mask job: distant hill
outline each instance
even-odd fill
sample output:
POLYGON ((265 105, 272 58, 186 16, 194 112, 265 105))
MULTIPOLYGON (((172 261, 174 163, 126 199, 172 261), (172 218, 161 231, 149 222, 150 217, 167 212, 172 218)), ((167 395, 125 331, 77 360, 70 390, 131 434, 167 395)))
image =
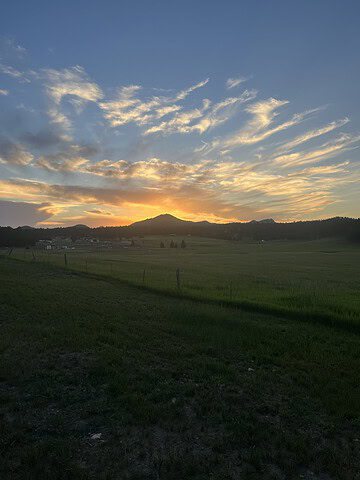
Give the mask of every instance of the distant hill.
POLYGON ((270 218, 269 219, 265 219, 257 221, 258 220, 253 220, 249 223, 260 223, 265 224, 263 223, 272 224, 276 223, 274 219, 270 218))
POLYGON ((158 216, 133 223, 127 227, 131 232, 141 234, 169 234, 173 233, 186 234, 191 234, 194 230, 202 230, 209 226, 214 226, 218 224, 212 224, 206 221, 194 222, 180 219, 170 214, 162 214, 158 216))
POLYGON ((151 228, 159 226, 169 226, 167 227, 176 226, 180 224, 184 225, 190 222, 178 218, 170 214, 162 214, 155 217, 135 222, 129 226, 132 228, 151 228))
POLYGON ((211 223, 207 221, 194 222, 180 219, 170 214, 163 214, 155 217, 136 222, 128 226, 91 228, 81 224, 69 227, 53 228, 43 228, 21 227, 16 228, 6 227, 0 227, 0 246, 27 246, 34 245, 39 239, 51 239, 57 236, 64 237, 70 237, 75 240, 84 236, 93 236, 100 239, 107 240, 146 235, 166 235, 175 234, 185 236, 189 235, 234 240, 258 241, 263 240, 311 240, 323 238, 333 238, 337 237, 360 242, 360 219, 354 219, 343 217, 337 217, 324 220, 304 221, 284 223, 277 223, 272 218, 244 223, 236 222, 223 224, 211 223))
POLYGON ((77 224, 75 225, 71 228, 82 229, 89 229, 91 228, 84 224, 77 224))
POLYGON ((26 225, 22 226, 19 226, 18 229, 23 230, 33 230, 34 228, 34 227, 26 225))

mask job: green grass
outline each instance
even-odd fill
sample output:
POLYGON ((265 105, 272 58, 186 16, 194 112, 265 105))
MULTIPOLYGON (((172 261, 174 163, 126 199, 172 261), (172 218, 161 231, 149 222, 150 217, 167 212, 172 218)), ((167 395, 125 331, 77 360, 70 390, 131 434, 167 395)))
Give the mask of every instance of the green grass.
POLYGON ((303 322, 157 294, 105 277, 101 279, 35 262, 28 263, 0 257, 0 478, 6 479, 211 479, 358 480, 360 476, 360 434, 359 335, 323 325, 303 322))
MULTIPOLYGON (((117 249, 107 251, 85 250, 67 251, 68 269, 82 270, 123 280, 136 285, 143 285, 163 292, 178 293, 175 269, 180 268, 181 294, 188 297, 236 303, 254 310, 306 317, 323 321, 342 323, 358 327, 360 323, 360 276, 357 269, 360 264, 360 246, 336 240, 326 240, 307 242, 267 242, 263 244, 185 237, 188 247, 184 249, 159 248, 162 239, 168 246, 172 238, 180 244, 182 237, 147 237, 136 241, 140 248, 117 249)), ((47 252, 35 251, 37 260, 64 266, 64 251, 47 252)), ((16 250, 11 254, 17 258, 32 260, 32 251, 16 250)))

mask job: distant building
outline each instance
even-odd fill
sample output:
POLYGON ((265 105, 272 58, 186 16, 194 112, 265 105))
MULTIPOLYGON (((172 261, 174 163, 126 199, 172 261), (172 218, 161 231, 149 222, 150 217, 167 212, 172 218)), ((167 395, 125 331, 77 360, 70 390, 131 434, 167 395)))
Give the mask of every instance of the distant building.
POLYGON ((105 248, 112 248, 113 244, 113 242, 104 240, 101 240, 97 239, 99 238, 86 236, 87 237, 82 237, 76 240, 74 244, 76 249, 77 248, 94 248, 98 249, 105 248))
POLYGON ((35 247, 40 250, 51 250, 52 247, 51 240, 40 240, 36 242, 35 247))
POLYGON ((51 244, 52 248, 57 249, 67 249, 74 245, 73 244, 72 239, 69 237, 64 238, 62 237, 56 237, 51 240, 51 244))
POLYGON ((71 238, 56 237, 50 240, 40 240, 36 242, 35 247, 38 249, 46 250, 67 249, 72 247, 73 243, 71 238))
POLYGON ((95 245, 99 243, 99 239, 91 237, 85 236, 87 237, 82 237, 76 240, 75 243, 76 246, 82 246, 95 245))
POLYGON ((135 246, 135 241, 127 238, 117 239, 117 241, 101 240, 97 238, 88 236, 84 236, 77 239, 73 242, 71 238, 57 237, 50 240, 40 240, 36 242, 36 248, 40 250, 51 250, 74 249, 110 249, 114 247, 129 248, 127 247, 135 246))

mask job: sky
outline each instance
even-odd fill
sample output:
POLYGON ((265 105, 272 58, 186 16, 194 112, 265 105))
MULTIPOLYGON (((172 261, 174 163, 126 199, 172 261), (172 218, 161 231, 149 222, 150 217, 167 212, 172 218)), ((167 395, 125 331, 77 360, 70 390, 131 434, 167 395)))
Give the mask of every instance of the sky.
POLYGON ((3 2, 0 20, 0 226, 17 226, 122 225, 168 212, 183 219, 221 222, 258 220, 270 217, 281 222, 346 216, 358 218, 360 209, 360 97, 359 93, 360 59, 360 2, 344 0, 263 1, 259 0, 138 1, 86 0, 51 2, 47 0, 21 1, 3 2))

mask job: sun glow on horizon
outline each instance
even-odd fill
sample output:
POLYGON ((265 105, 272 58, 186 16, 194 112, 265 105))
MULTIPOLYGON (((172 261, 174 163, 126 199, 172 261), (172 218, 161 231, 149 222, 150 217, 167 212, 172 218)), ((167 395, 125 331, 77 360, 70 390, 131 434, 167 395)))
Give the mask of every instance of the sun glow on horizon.
MULTIPOLYGON (((75 48, 71 56, 68 49, 59 53, 60 62, 51 50, 46 57, 30 45, 20 45, 14 38, 0 40, 0 226, 25 224, 43 226, 85 223, 91 226, 122 225, 168 212, 182 219, 223 223, 271 218, 280 221, 359 215, 359 198, 360 164, 358 155, 360 143, 360 123, 348 100, 333 106, 334 99, 323 96, 320 79, 316 87, 320 101, 300 89, 285 89, 250 71, 241 72, 239 66, 225 64, 212 70, 211 62, 198 69, 183 66, 182 76, 174 80, 168 71, 157 77, 155 67, 151 65, 152 76, 140 65, 128 77, 115 61, 106 76, 101 69, 103 59, 99 55, 90 58, 75 48)), ((173 68, 180 68, 177 62, 168 59, 173 68)), ((99 41, 104 47, 106 39, 99 41)))

